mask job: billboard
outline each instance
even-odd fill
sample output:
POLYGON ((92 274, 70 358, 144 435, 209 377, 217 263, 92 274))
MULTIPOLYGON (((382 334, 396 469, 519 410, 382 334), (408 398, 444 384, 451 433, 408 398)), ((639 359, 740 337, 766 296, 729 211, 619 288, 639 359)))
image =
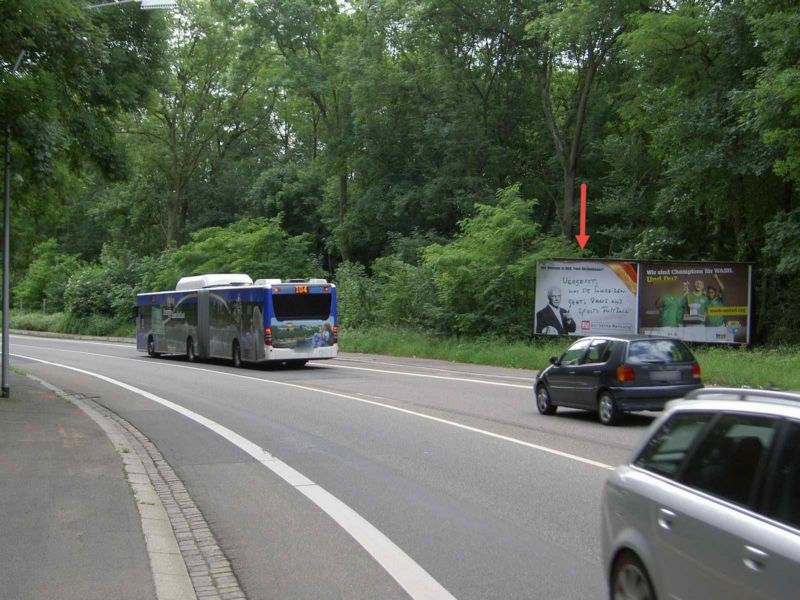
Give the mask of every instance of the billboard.
POLYGON ((751 311, 750 293, 751 287, 752 265, 740 263, 699 262, 695 263, 639 262, 641 278, 639 289, 639 332, 648 335, 664 335, 696 342, 744 344, 749 342, 751 311))
POLYGON ((635 263, 620 261, 592 261, 556 260, 537 263, 534 332, 539 334, 584 336, 595 335, 634 334, 637 330, 637 290, 638 272, 635 263))

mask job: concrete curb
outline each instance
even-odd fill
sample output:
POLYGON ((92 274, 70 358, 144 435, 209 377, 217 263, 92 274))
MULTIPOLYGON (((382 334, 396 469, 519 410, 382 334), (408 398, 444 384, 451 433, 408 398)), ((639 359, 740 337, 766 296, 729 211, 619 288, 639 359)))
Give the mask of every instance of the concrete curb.
POLYGON ((68 393, 29 373, 28 377, 78 407, 100 426, 109 438, 123 461, 126 477, 133 492, 140 516, 158 600, 247 600, 229 562, 214 538, 207 523, 180 480, 151 441, 123 418, 88 398, 68 393))

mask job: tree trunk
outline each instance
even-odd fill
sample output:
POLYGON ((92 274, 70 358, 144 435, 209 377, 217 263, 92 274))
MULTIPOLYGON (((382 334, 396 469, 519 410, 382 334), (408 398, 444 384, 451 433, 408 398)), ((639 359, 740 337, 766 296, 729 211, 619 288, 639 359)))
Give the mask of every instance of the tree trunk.
POLYGON ((574 234, 573 229, 573 214, 575 191, 575 184, 576 176, 575 169, 570 165, 564 169, 563 178, 564 185, 563 194, 563 201, 559 218, 561 225, 563 234, 567 239, 572 240, 574 234))
POLYGON ((169 203, 167 213, 167 221, 165 234, 164 247, 169 248, 171 243, 175 238, 175 233, 177 229, 178 219, 178 205, 174 197, 175 193, 173 195, 169 203))
POLYGON ((348 197, 348 174, 346 166, 339 177, 340 183, 339 208, 340 246, 340 250, 343 262, 349 261, 351 253, 350 242, 350 235, 347 227, 348 197))

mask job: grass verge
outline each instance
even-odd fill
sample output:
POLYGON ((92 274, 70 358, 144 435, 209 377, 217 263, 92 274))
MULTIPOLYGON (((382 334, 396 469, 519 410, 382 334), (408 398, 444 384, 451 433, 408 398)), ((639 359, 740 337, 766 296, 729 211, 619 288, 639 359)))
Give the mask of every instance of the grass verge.
POLYGON ((135 336, 135 327, 130 319, 123 320, 101 315, 81 318, 65 313, 55 313, 45 314, 38 312, 21 312, 17 310, 10 310, 10 328, 32 331, 39 331, 87 335, 131 337, 135 336))
MULTIPOLYGON (((537 338, 532 341, 489 339, 442 338, 414 330, 369 328, 343 331, 340 340, 340 350, 347 352, 355 352, 438 359, 469 363, 531 369, 540 369, 547 365, 550 356, 560 355, 569 344, 569 340, 554 340, 537 338)), ((800 347, 766 348, 747 348, 699 346, 692 348, 702 367, 704 382, 711 385, 743 386, 800 390, 800 347)))

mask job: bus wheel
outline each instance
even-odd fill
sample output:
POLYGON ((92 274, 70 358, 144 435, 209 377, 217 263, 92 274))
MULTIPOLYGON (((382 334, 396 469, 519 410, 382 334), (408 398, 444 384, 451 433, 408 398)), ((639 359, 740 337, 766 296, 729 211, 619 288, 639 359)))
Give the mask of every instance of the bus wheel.
POLYGON ((187 351, 186 351, 188 362, 197 362, 197 358, 193 340, 190 336, 187 340, 187 351))
POLYGON ((234 367, 238 368, 242 367, 242 363, 240 346, 238 341, 234 341, 232 349, 232 358, 234 367))
POLYGON ((160 353, 155 351, 155 345, 154 338, 149 335, 147 345, 147 351, 148 355, 155 358, 160 356, 160 353))

